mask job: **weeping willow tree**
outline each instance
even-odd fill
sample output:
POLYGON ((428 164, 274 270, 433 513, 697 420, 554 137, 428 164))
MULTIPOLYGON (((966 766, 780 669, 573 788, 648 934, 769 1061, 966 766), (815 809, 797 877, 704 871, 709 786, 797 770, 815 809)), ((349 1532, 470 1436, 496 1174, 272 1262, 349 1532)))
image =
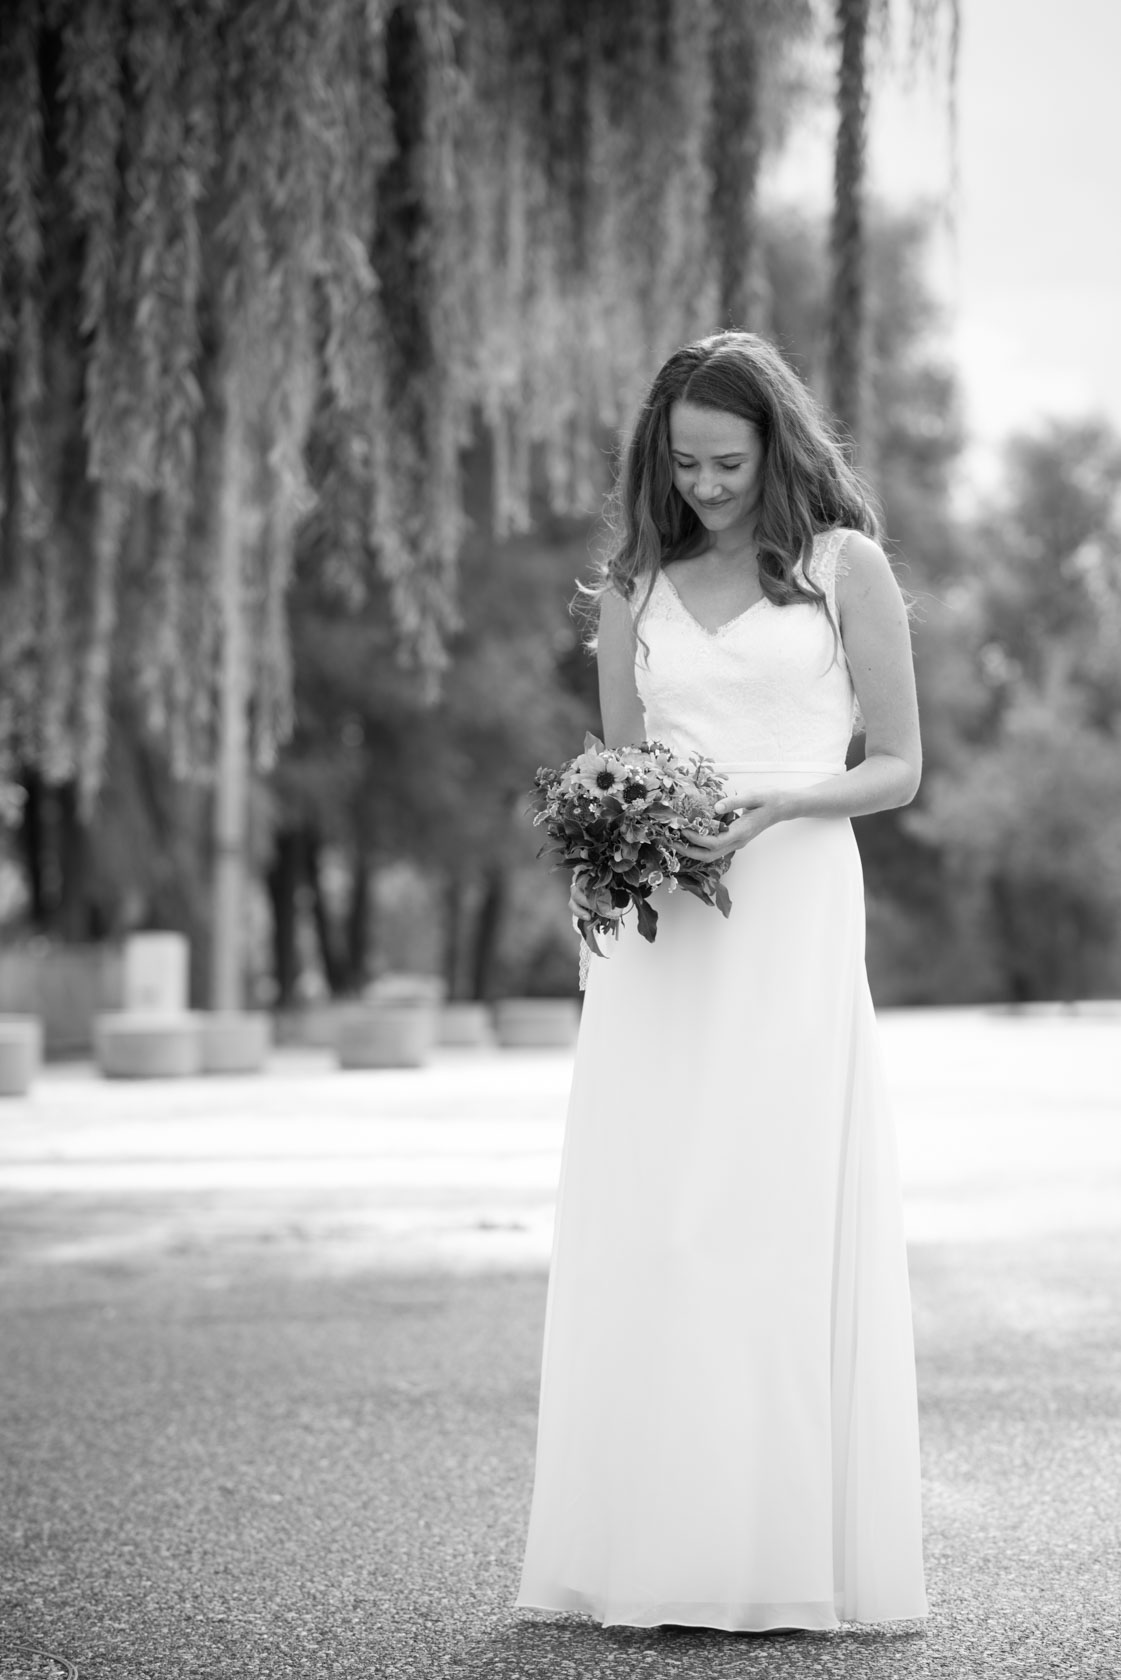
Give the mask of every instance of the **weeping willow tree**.
POLYGON ((752 318, 754 180, 792 88, 793 48, 812 20, 808 4, 760 0, 415 0, 7 0, 0 32, 0 780, 33 775, 96 809, 113 693, 128 692, 177 772, 214 785, 216 880, 213 1002, 230 1007, 239 989, 247 765, 267 766, 292 723, 286 600, 295 542, 311 526, 336 587, 358 599, 375 571, 386 581, 401 654, 434 679, 455 614, 454 569, 462 531, 460 452, 481 427, 490 439, 495 534, 526 527, 533 479, 542 466, 554 508, 587 507, 597 495, 602 436, 625 412, 653 361, 686 336, 752 318))

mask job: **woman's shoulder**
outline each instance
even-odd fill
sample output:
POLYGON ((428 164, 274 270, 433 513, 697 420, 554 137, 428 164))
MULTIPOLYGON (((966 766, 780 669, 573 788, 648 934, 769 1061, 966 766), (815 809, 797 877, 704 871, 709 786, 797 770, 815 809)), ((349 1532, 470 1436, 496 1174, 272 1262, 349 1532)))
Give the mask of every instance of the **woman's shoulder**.
POLYGON ((843 618, 869 610, 887 609, 902 599, 910 612, 909 598, 901 587, 890 559, 881 543, 869 534, 853 529, 841 533, 827 587, 843 618))
POLYGON ((813 539, 813 547, 815 554, 824 551, 847 551, 851 548, 858 549, 865 547, 881 552, 879 541, 857 528, 840 525, 836 525, 822 528, 815 532, 813 539))
POLYGON ((855 528, 835 526, 818 532, 814 538, 813 553, 813 568, 816 575, 826 574, 837 583, 850 575, 865 576, 891 568, 880 542, 873 537, 855 528))

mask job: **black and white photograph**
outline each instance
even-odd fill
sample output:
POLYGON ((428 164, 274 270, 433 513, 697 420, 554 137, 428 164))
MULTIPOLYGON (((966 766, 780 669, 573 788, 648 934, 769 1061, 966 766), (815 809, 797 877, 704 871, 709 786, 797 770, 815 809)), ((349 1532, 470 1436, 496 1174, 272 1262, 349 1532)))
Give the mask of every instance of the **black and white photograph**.
POLYGON ((1121 4, 1107 0, 187 0, 0 0, 0 1680, 1116 1680, 1121 1670, 1121 658, 1121 4))

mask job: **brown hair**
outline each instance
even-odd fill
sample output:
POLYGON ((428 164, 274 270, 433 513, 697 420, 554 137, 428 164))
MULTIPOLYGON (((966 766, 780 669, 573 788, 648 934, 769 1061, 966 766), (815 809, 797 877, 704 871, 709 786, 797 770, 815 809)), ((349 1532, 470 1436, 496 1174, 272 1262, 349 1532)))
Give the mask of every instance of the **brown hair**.
POLYGON ((669 410, 679 401, 739 417, 757 428, 763 443, 762 487, 756 535, 760 581, 765 595, 779 606, 801 600, 826 601, 822 589, 796 567, 810 555, 814 535, 839 526, 879 538, 879 521, 868 491, 845 458, 832 424, 815 399, 771 343, 756 334, 728 330, 675 350, 655 376, 624 449, 608 515, 608 540, 599 564, 599 579, 584 593, 597 601, 612 588, 630 601, 641 583, 646 584, 640 610, 646 606, 661 565, 705 552, 709 539, 702 522, 674 487, 669 437, 669 410))

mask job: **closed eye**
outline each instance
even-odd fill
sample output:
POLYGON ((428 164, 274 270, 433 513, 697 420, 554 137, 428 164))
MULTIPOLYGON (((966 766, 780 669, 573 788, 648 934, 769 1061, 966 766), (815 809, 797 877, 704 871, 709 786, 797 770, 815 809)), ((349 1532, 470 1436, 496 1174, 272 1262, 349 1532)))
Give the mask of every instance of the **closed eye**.
MULTIPOLYGON (((732 458, 717 458, 713 464, 724 470, 734 470, 743 464, 743 459, 738 457, 732 458)), ((692 468, 696 463, 693 458, 677 456, 672 457, 675 465, 683 469, 692 468)))

